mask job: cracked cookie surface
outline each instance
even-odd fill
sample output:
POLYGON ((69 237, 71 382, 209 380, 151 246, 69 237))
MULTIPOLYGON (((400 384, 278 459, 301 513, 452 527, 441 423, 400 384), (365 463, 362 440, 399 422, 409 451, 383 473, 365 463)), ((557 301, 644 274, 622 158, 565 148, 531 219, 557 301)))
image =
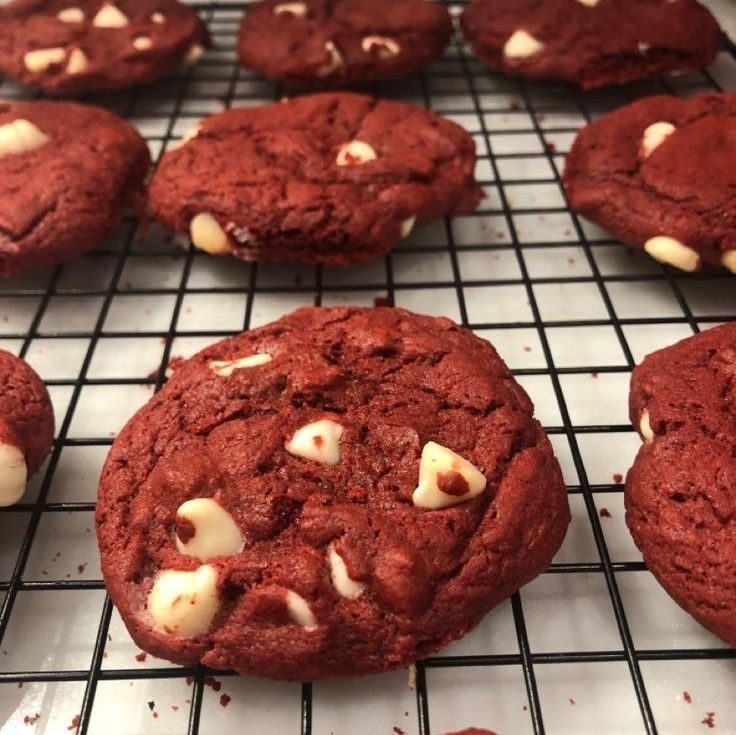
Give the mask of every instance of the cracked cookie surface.
POLYGON ((474 179, 475 147, 473 139, 461 127, 426 110, 411 105, 347 93, 323 93, 257 108, 234 109, 204 119, 183 144, 164 155, 149 188, 149 205, 157 219, 178 232, 189 234, 195 246, 214 254, 230 254, 245 260, 286 260, 340 264, 371 259, 388 252, 401 237, 407 235, 415 221, 427 221, 448 213, 472 212, 482 195, 474 179))
POLYGON ((645 249, 652 257, 685 270, 694 271, 705 265, 720 266, 736 271, 736 94, 706 93, 687 99, 665 96, 648 97, 606 115, 581 130, 567 158, 564 180, 571 208, 603 227, 627 245, 645 249))
POLYGON ((242 63, 267 77, 304 86, 319 87, 342 86, 407 75, 417 71, 441 55, 452 34, 450 15, 441 3, 422 0, 306 0, 294 2, 265 0, 249 7, 241 25, 238 48, 242 63))
POLYGON ((696 69, 711 62, 721 45, 720 29, 710 12, 694 0, 517 0, 511 3, 505 0, 473 0, 464 10, 460 19, 463 35, 482 61, 509 74, 533 79, 562 80, 577 83, 586 90, 662 74, 696 69))
POLYGON ((196 61, 210 41, 206 27, 193 10, 174 0, 15 0, 0 8, 0 72, 29 86, 56 93, 72 94, 94 90, 114 90, 150 82, 168 75, 185 63, 196 61))
POLYGON ((117 222, 125 208, 140 196, 150 157, 146 143, 128 123, 106 110, 71 103, 39 102, 0 102, 0 275, 10 276, 30 268, 64 262, 97 246, 117 222))
POLYGON ((472 629, 486 612, 546 568, 565 535, 569 519, 566 491, 556 459, 527 396, 490 345, 449 320, 420 316, 394 308, 303 308, 278 321, 211 346, 178 368, 160 393, 132 419, 114 443, 102 474, 96 526, 107 588, 138 645, 156 655, 184 664, 196 663, 277 678, 301 680, 395 669, 433 652, 472 629))
POLYGON ((730 323, 699 334, 648 356, 632 373, 629 416, 645 440, 626 479, 626 522, 650 570, 674 599, 700 623, 734 647, 736 643, 736 465, 733 436, 736 430, 736 323, 730 323))

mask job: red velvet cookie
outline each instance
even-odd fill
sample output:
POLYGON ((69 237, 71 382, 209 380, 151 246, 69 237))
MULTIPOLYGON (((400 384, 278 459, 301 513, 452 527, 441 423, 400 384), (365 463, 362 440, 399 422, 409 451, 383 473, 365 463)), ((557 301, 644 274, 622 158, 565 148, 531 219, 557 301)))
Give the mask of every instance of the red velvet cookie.
POLYGON ((127 206, 140 197, 150 158, 147 144, 126 121, 103 109, 70 103, 20 102, 0 102, 0 275, 9 276, 27 269, 66 261, 99 245, 116 223, 127 206))
POLYGON ((126 426, 111 448, 100 483, 97 530, 106 585, 137 645, 156 655, 188 666, 197 663, 281 679, 305 680, 395 669, 428 655, 471 630, 490 609, 544 570, 563 540, 570 516, 560 469, 527 396, 490 345, 447 319, 419 316, 399 309, 303 308, 274 323, 213 345, 179 367, 166 385, 126 426))
POLYGON ((278 0, 263 0, 248 8, 240 30, 238 49, 242 63, 269 78, 312 87, 344 86, 411 74, 441 55, 452 34, 452 26, 449 14, 442 3, 423 0, 301 0, 285 2, 278 0))
POLYGON ((645 249, 655 259, 688 271, 695 271, 705 264, 722 266, 736 273, 736 199, 733 194, 736 183, 736 94, 705 93, 686 100, 668 96, 648 97, 599 118, 580 132, 567 159, 564 180, 571 208, 608 230, 624 243, 645 249))
POLYGON ((694 0, 513 0, 472 0, 460 18, 464 36, 481 60, 511 75, 535 79, 563 80, 576 83, 586 90, 662 74, 700 68, 714 59, 721 45, 721 30, 710 12, 694 0))
POLYGON ((176 0, 14 0, 3 7, 0 2, 0 72, 35 88, 66 94, 86 91, 119 89, 153 81, 171 73, 183 64, 197 61, 210 39, 206 28, 194 11, 176 0))
POLYGON ((420 107, 348 93, 329 93, 308 96, 262 107, 229 110, 202 120, 193 137, 163 157, 149 188, 149 205, 157 219, 178 232, 189 234, 195 246, 213 254, 231 254, 244 260, 287 260, 318 263, 341 264, 374 258, 389 251, 400 238, 408 234, 416 220, 425 221, 450 213, 472 212, 482 195, 474 178, 475 148, 473 139, 461 127, 420 107))
POLYGON ((28 364, 10 353, 0 350, 0 506, 12 505, 19 500, 25 489, 27 478, 39 469, 51 448, 54 436, 54 416, 49 396, 44 384, 28 364))
POLYGON ((629 415, 645 441, 626 479, 626 521, 649 569, 674 599, 699 622, 731 645, 736 646, 736 459, 733 454, 736 425, 736 322, 694 336, 648 356, 633 372, 629 415))

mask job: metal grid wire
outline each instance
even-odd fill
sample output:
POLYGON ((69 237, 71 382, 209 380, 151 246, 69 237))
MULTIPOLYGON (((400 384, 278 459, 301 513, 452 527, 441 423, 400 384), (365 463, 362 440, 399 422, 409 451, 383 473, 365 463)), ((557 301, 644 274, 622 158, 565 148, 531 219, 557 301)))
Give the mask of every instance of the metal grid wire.
MULTIPOLYGON (((608 388, 589 388, 600 380, 624 403, 628 373, 645 351, 736 316, 732 276, 719 272, 685 275, 625 250, 568 211, 560 183, 561 162, 577 128, 603 112, 644 94, 667 92, 681 95, 736 85, 733 45, 710 71, 585 95, 568 85, 535 85, 487 71, 457 39, 441 61, 411 81, 374 87, 375 93, 425 104, 465 125, 478 140, 478 174, 489 195, 476 214, 421 229, 381 262, 344 271, 217 261, 174 243, 155 227, 148 231, 127 219, 106 247, 72 264, 2 283, 0 293, 0 343, 33 362, 48 382, 57 408, 58 436, 50 459, 25 501, 0 513, 5 542, 0 615, 0 704, 10 689, 51 683, 75 685, 69 725, 33 720, 34 711, 4 704, 9 728, 22 714, 32 720, 7 732, 109 732, 127 718, 124 698, 102 726, 94 719, 96 696, 109 682, 189 681, 186 721, 163 730, 151 719, 152 732, 210 733, 214 729, 202 710, 210 675, 232 682, 232 674, 171 666, 105 665, 114 612, 92 559, 89 572, 61 574, 48 568, 84 541, 88 549, 95 490, 87 477, 88 494, 73 489, 81 480, 69 467, 82 456, 102 457, 121 421, 163 384, 170 358, 305 304, 370 303, 377 297, 418 310, 447 314, 494 341, 539 405, 543 386, 549 401, 543 420, 555 446, 567 456, 569 492, 591 545, 591 555, 558 558, 543 578, 582 575, 600 585, 612 611, 612 645, 540 649, 537 622, 530 633, 530 608, 544 606, 515 593, 508 609, 516 645, 501 653, 480 648, 437 655, 416 666, 416 711, 394 731, 439 732, 428 680, 443 668, 484 673, 489 698, 494 697, 496 673, 513 668, 523 679, 525 726, 515 732, 585 732, 560 726, 559 714, 551 715, 539 680, 546 667, 619 664, 627 669, 636 725, 627 732, 669 732, 652 703, 652 680, 642 673, 646 662, 704 661, 708 665, 736 659, 736 653, 701 635, 697 645, 638 646, 621 583, 645 566, 610 551, 618 542, 607 530, 603 503, 621 506, 621 477, 601 478, 590 458, 605 444, 634 438, 627 421, 591 422, 571 394, 585 383, 585 395, 601 398, 608 388), (24 654, 52 620, 70 624, 58 637, 83 640, 72 665, 54 666, 52 657, 29 669, 24 654), (60 603, 59 592, 93 593, 93 616, 60 603), (39 608, 52 613, 30 629, 20 618, 39 608), (152 354, 149 377, 123 365, 144 363, 152 354), (55 552, 46 539, 48 529, 61 536, 55 552)), ((168 81, 128 93, 95 98, 139 124, 156 158, 202 116, 231 105, 260 104, 280 97, 284 91, 238 67, 233 49, 242 5, 197 5, 213 30, 216 46, 200 65, 168 81)), ((313 685, 303 684, 292 733, 327 733, 313 718, 313 685)), ((263 713, 256 704, 246 725, 256 733, 263 713)), ((24 92, 6 82, 0 96, 22 96, 24 92)), ((609 732, 601 719, 587 731, 609 732)), ((720 722, 721 730, 736 732, 736 723, 720 722)), ((139 732, 133 724, 119 732, 139 732)))

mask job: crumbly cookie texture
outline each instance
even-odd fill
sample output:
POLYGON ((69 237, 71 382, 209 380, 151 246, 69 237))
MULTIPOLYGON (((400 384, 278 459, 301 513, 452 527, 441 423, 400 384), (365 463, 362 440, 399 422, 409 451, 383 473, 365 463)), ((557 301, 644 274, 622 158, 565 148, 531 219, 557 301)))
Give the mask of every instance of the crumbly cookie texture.
POLYGON ((0 3, 0 72, 31 87, 58 94, 73 94, 96 90, 121 89, 162 78, 199 55, 209 43, 209 32, 194 11, 176 0, 15 0, 7 4, 0 3))
POLYGON ((736 463, 733 452, 736 423, 736 323, 730 323, 696 335, 648 356, 633 372, 630 397, 630 415, 644 442, 626 479, 626 522, 649 568, 671 596, 699 622, 731 645, 736 645, 736 463))
POLYGON ((668 73, 680 73, 702 67, 714 59, 721 45, 721 34, 718 24, 708 10, 693 0, 515 0, 473 0, 465 8, 460 19, 463 35, 481 60, 507 74, 534 79, 563 80, 579 84, 585 90, 668 73))
POLYGON ((28 269, 64 262, 99 245, 117 222, 126 207, 142 200, 143 181, 150 162, 150 154, 145 142, 130 124, 106 110, 70 103, 69 102, 0 102, 0 276, 11 276, 28 269))
POLYGON ((51 448, 54 435, 54 417, 49 395, 42 381, 27 363, 8 352, 0 350, 0 506, 12 505, 18 501, 25 490, 27 479, 39 469, 51 448))
POLYGON ((387 253, 401 237, 408 235, 416 221, 427 221, 448 213, 472 212, 482 196, 474 177, 475 147, 472 137, 456 124, 419 107, 348 93, 322 93, 256 108, 233 109, 202 120, 185 142, 163 157, 149 188, 149 206, 158 220, 175 230, 190 237, 195 247, 214 255, 230 254, 245 260, 284 260, 336 264, 367 260, 387 253))
POLYGON ((242 673, 297 680, 389 670, 408 665, 467 633, 491 608, 546 568, 565 535, 570 513, 559 467, 527 396, 490 345, 448 320, 415 315, 397 308, 303 308, 274 323, 213 345, 178 368, 161 392, 131 420, 114 443, 104 469, 97 508, 97 529, 106 584, 134 639, 145 650, 176 662, 234 669, 242 673), (273 359, 223 374, 217 367, 261 354, 273 359), (428 499, 416 492, 423 486, 432 489, 428 499))
POLYGON ((449 14, 442 3, 423 0, 305 0, 301 2, 280 2, 276 0, 263 0, 248 7, 240 29, 238 49, 242 63, 267 77, 302 86, 317 87, 339 87, 406 75, 416 72, 441 55, 452 34, 452 26, 449 14))
POLYGON ((624 243, 644 249, 652 258, 686 271, 695 271, 706 265, 725 268, 736 274, 736 200, 732 194, 736 185, 736 93, 706 93, 687 99, 663 96, 645 98, 601 117, 580 132, 567 159, 564 180, 571 208, 609 231, 624 243))

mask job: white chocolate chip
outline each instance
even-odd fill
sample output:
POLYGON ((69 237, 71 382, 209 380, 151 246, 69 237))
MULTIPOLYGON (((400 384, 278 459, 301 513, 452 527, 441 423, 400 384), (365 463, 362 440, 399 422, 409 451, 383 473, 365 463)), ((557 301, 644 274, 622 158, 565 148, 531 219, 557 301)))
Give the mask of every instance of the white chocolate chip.
POLYGON ((190 238, 195 247, 208 253, 218 255, 230 252, 230 240, 215 218, 210 213, 198 213, 192 220, 190 224, 190 238))
POLYGON ((88 67, 89 63, 88 59, 84 52, 79 48, 74 48, 70 53, 66 68, 66 72, 71 75, 73 75, 81 73, 88 67))
POLYGON ((379 58, 385 59, 398 56, 400 52, 400 46, 396 41, 389 37, 374 35, 363 37, 361 45, 363 51, 368 54, 372 54, 375 49, 379 58))
POLYGON ((342 145, 339 150, 336 159, 337 166, 359 165, 375 159, 377 156, 375 150, 368 143, 358 140, 354 140, 342 145))
POLYGON ((343 61, 342 56, 333 41, 327 41, 324 45, 324 49, 329 53, 329 61, 317 70, 317 77, 323 77, 328 76, 338 69, 343 66, 343 61))
POLYGON ((594 7, 601 1, 599 0, 578 0, 580 3, 588 7, 594 7))
POLYGON ((327 553, 331 576, 332 581, 337 591, 340 595, 349 599, 357 599, 364 592, 366 585, 351 578, 344 561, 335 549, 333 544, 329 545, 327 553))
POLYGON ((93 26, 99 28, 122 28, 127 26, 129 22, 127 16, 123 13, 114 5, 110 3, 105 3, 96 14, 92 22, 93 26))
POLYGON ((150 37, 146 36, 139 36, 133 40, 132 44, 135 49, 141 51, 147 50, 153 47, 153 43, 150 37))
POLYGON ((400 234, 402 238, 407 238, 412 232, 418 217, 414 216, 403 221, 400 226, 400 234))
POLYGON ((544 44, 537 40, 527 32, 521 29, 515 31, 509 38, 505 44, 503 52, 505 57, 512 59, 523 59, 535 55, 544 48, 544 44))
POLYGON ((49 137, 42 132, 38 127, 28 120, 22 119, 18 119, 10 123, 0 126, 0 158, 6 155, 10 155, 24 153, 39 148, 49 141, 49 137))
POLYGON ((415 506, 431 509, 440 509, 464 502, 482 493, 486 486, 486 478, 478 469, 467 460, 446 447, 430 441, 423 448, 419 466, 418 486, 411 497, 415 506), (451 488, 460 494, 444 492, 441 488, 441 484, 446 490, 451 488))
POLYGON ((302 18, 306 17, 307 13, 307 8, 305 3, 301 2, 288 2, 284 3, 281 3, 275 6, 272 13, 275 15, 287 14, 295 17, 302 18))
POLYGON ((185 134, 176 142, 169 146, 169 150, 175 150, 184 146, 189 142, 198 136, 201 128, 200 122, 196 125, 185 134))
POLYGON ((289 589, 286 594, 286 602, 288 614, 292 620, 302 626, 308 631, 316 630, 318 626, 317 620, 306 600, 301 595, 289 589))
POLYGON ((51 47, 53 48, 39 49, 25 53, 23 58, 26 69, 33 73, 39 73, 44 71, 54 64, 59 64, 63 62, 66 56, 66 49, 62 47, 51 47))
POLYGON ((186 66, 190 66, 194 65, 201 59, 204 54, 205 48, 200 44, 193 44, 188 51, 184 59, 183 64, 186 66))
POLYGON ((209 368, 219 376, 228 377, 236 370, 256 367, 270 362, 273 358, 269 353, 257 353, 246 357, 232 360, 214 361, 209 361, 209 368))
POLYGON ((651 44, 650 44, 646 42, 638 42, 637 47, 638 51, 641 56, 646 55, 651 47, 651 44))
POLYGON ((85 22, 85 14, 80 8, 74 7, 61 10, 57 14, 57 19, 62 22, 72 24, 77 24, 85 22))
POLYGON ((336 465, 341 461, 340 440, 344 432, 344 427, 329 419, 323 419, 300 427, 285 445, 286 450, 292 455, 316 461, 326 465, 336 465))
POLYGON ((159 12, 156 12, 151 15, 151 21, 157 24, 161 24, 165 23, 165 17, 163 13, 159 12))
POLYGON ((25 490, 27 478, 27 468, 23 452, 17 446, 1 443, 0 448, 0 506, 4 507, 16 503, 20 498, 25 490))
POLYGON ((645 443, 649 443, 653 441, 654 437, 654 434, 650 424, 649 412, 645 408, 640 417, 639 426, 639 431, 645 443))
POLYGON ((669 122, 659 121, 648 126, 643 133, 640 145, 640 154, 645 158, 651 155, 655 149, 661 145, 677 128, 669 122))
POLYGON ((728 270, 732 273, 736 274, 736 250, 732 250, 724 253, 721 260, 722 265, 728 270))
POLYGON ((193 571, 164 570, 158 574, 148 597, 148 610, 156 626, 170 634, 185 638, 191 638, 206 632, 219 606, 219 600, 217 592, 217 574, 215 568, 206 564, 193 571))
POLYGON ((177 509, 177 525, 183 519, 191 524, 192 528, 180 529, 176 535, 176 546, 180 553, 205 561, 216 556, 225 556, 240 553, 245 545, 241 531, 228 511, 212 498, 195 498, 185 502, 177 509), (181 538, 180 532, 186 537, 186 541, 181 538), (190 537, 188 531, 193 531, 190 537))
POLYGON ((646 241, 644 247, 646 252, 655 259, 661 262, 672 265, 684 271, 692 272, 698 269, 700 260, 698 253, 674 238, 667 236, 656 236, 646 241))

